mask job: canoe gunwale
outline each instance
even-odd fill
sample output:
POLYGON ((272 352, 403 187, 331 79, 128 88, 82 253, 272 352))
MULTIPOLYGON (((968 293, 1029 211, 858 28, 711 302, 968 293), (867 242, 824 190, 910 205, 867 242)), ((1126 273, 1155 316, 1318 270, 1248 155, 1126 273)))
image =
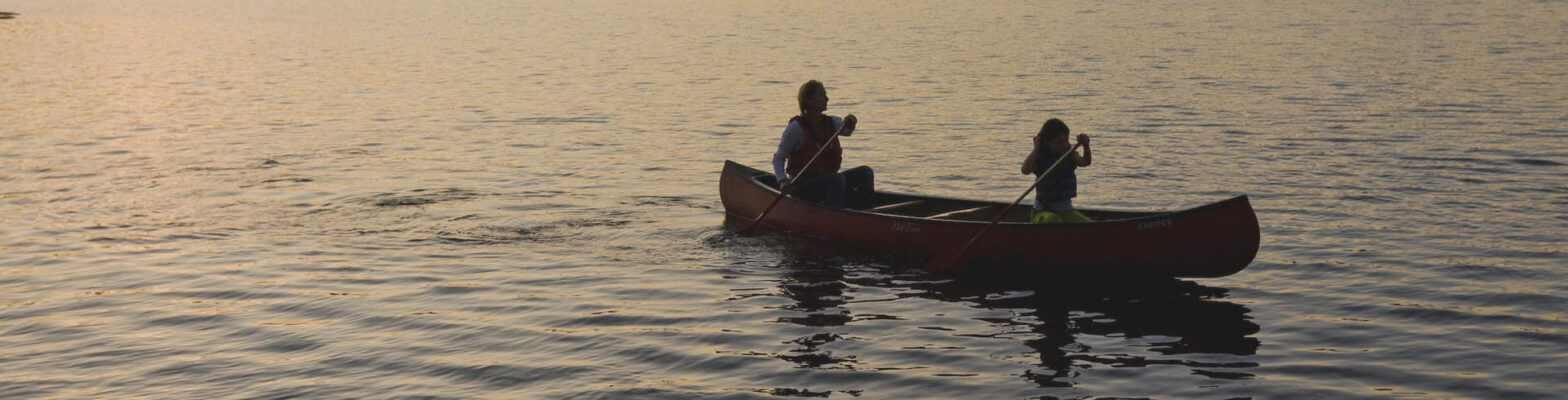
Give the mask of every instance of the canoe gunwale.
MULTIPOLYGON (((997 225, 1036 229, 1055 229, 1097 225, 1138 223, 1205 212, 1212 208, 1223 207, 1231 203, 1248 201, 1248 195, 1238 195, 1227 199, 1200 205, 1194 207, 1168 211, 1146 211, 1103 209, 1080 209, 1081 211, 1129 214, 1145 214, 1138 217, 1097 220, 1082 223, 1068 224, 1038 224, 1027 222, 1003 221, 997 225)), ((788 195, 785 199, 801 206, 814 208, 827 213, 849 213, 884 218, 892 218, 910 222, 952 224, 959 225, 986 225, 989 221, 960 220, 954 219, 940 219, 845 208, 836 208, 821 203, 801 200, 788 195)), ((877 192, 880 194, 951 203, 976 204, 987 206, 1006 207, 1008 203, 980 201, 939 196, 923 195, 893 192, 877 192)), ((761 181, 759 175, 771 175, 766 172, 726 160, 726 166, 732 165, 742 170, 750 183, 776 196, 780 193, 778 189, 761 181)), ((1017 207, 1025 205, 1021 202, 1017 207)))

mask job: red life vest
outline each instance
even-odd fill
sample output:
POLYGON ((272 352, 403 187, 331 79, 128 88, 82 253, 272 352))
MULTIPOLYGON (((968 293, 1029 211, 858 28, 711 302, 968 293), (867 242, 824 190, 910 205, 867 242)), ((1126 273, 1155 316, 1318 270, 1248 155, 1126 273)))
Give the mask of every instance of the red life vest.
POLYGON ((802 140, 789 156, 786 162, 786 170, 791 178, 801 176, 795 181, 799 182, 821 174, 838 172, 841 166, 842 156, 842 150, 837 140, 828 141, 834 133, 832 118, 825 115, 819 115, 817 119, 811 123, 802 116, 794 116, 789 122, 800 124, 805 133, 802 140), (822 147, 825 141, 828 147, 809 168, 802 174, 801 168, 811 160, 822 147))

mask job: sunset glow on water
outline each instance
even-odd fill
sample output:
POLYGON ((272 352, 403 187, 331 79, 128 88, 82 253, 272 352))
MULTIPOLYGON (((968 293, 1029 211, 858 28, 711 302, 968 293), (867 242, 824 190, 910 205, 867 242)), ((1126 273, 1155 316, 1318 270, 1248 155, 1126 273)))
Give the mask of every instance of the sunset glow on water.
POLYGON ((1063 398, 1559 398, 1565 387, 1568 211, 1568 6, 1559 1, 1389 2, 1172 2, 392 1, 26 1, 0 4, 0 398, 1063 398), (1017 171, 1041 122, 1053 116, 1094 137, 1094 165, 1078 170, 1080 208, 1176 210, 1247 194, 1256 210, 1263 241, 1252 265, 1229 277, 1148 282, 952 279, 882 254, 770 232, 745 237, 726 224, 716 182, 725 159, 766 170, 804 81, 822 80, 831 96, 828 114, 859 116, 857 133, 843 140, 845 164, 875 167, 877 190, 1009 202, 1032 181, 1017 171))

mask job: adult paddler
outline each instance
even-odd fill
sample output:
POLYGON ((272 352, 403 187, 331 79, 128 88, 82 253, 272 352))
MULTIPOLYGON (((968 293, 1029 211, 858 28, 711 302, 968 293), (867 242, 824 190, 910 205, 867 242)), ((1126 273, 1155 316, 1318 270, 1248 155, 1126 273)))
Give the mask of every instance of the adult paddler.
POLYGON ((810 80, 800 87, 798 94, 800 114, 790 119, 772 161, 775 175, 779 182, 786 183, 793 177, 800 177, 789 190, 793 196, 810 201, 819 202, 835 207, 863 208, 872 204, 874 193, 874 177, 871 167, 860 166, 840 172, 842 160, 842 149, 837 139, 832 139, 835 132, 842 136, 852 136, 858 118, 851 114, 842 118, 825 114, 829 100, 824 85, 816 80, 810 80), (807 165, 823 146, 827 147, 815 161, 807 165))

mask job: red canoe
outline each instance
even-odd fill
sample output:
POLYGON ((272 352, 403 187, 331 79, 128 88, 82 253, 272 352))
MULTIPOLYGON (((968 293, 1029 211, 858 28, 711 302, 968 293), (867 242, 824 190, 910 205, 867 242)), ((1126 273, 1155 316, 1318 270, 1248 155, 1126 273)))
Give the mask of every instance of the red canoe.
MULTIPOLYGON (((1243 270, 1254 258, 1260 242, 1258 222, 1246 195, 1180 211, 1148 212, 1079 209, 1095 222, 1076 224, 1032 224, 1027 222, 1028 204, 1020 204, 967 250, 960 268, 971 270, 1005 270, 1062 274, 1083 274, 1137 277, 1222 277, 1243 270)), ((971 240, 1007 203, 991 202, 878 192, 873 206, 863 209, 839 209, 786 197, 760 223, 765 226, 799 235, 877 251, 930 257, 943 252, 949 252, 971 240)), ((720 195, 727 214, 749 223, 779 195, 773 174, 727 161, 720 180, 720 195)))

